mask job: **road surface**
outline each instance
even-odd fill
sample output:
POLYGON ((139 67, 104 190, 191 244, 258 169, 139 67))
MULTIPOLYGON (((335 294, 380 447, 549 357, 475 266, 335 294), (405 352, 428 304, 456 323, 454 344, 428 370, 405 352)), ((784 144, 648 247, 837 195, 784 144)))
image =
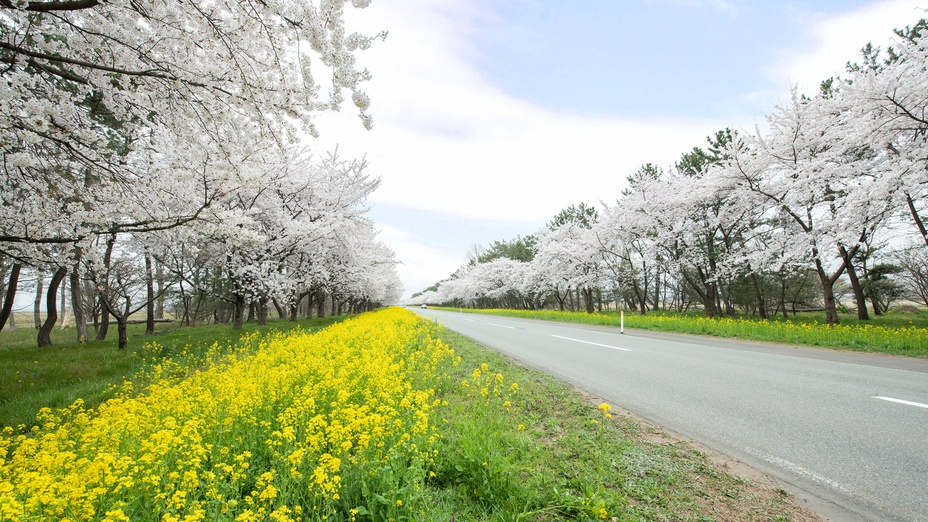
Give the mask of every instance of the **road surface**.
POLYGON ((622 335, 614 328, 420 309, 422 315, 495 350, 562 379, 657 424, 772 475, 814 510, 834 521, 871 521, 928 522, 928 360, 843 352, 711 338, 626 330, 622 335))

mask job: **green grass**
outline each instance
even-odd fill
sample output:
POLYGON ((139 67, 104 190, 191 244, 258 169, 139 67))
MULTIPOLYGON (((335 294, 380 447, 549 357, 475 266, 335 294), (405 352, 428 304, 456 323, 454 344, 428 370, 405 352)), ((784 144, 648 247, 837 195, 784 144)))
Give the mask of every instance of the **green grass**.
MULTIPOLYGON (((797 345, 813 346, 918 357, 928 357, 928 310, 915 313, 894 313, 878 317, 868 322, 859 321, 854 317, 841 317, 842 324, 831 326, 824 324, 824 314, 802 314, 795 318, 766 321, 749 317, 731 318, 725 317, 707 318, 701 315, 652 312, 643 316, 635 313, 624 313, 625 328, 704 335, 797 345)), ((581 312, 563 312, 551 310, 463 310, 469 312, 619 327, 621 318, 618 312, 588 314, 581 312)))
MULTIPOLYGON (((164 358, 178 359, 174 363, 194 366, 198 354, 205 354, 213 344, 228 348, 244 334, 260 330, 256 323, 246 323, 242 331, 236 331, 227 325, 212 325, 193 328, 183 328, 171 323, 158 323, 155 335, 144 335, 145 325, 129 325, 129 348, 118 350, 115 325, 111 325, 108 339, 80 344, 75 341, 76 331, 55 329, 52 334, 53 345, 41 349, 36 346, 37 330, 30 328, 19 328, 12 332, 0 331, 0 426, 30 425, 41 407, 65 408, 81 397, 90 408, 114 396, 126 380, 141 380, 164 358), (151 343, 158 343, 158 350, 151 350, 151 343)), ((322 328, 344 317, 326 317, 321 319, 291 321, 271 321, 263 330, 273 329, 286 331, 299 326, 305 328, 322 328)), ((145 382, 135 382, 137 388, 145 382)))

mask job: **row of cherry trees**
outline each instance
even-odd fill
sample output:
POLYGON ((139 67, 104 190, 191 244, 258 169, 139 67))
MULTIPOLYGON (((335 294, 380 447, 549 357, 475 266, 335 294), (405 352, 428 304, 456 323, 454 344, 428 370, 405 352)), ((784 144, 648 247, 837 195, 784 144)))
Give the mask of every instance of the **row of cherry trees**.
MULTIPOLYGON (((709 138, 709 150, 695 148, 667 171, 648 164, 629 177, 629 185, 614 205, 604 204, 601 212, 584 205, 569 208, 532 239, 532 254, 527 260, 496 255, 470 264, 418 300, 463 304, 517 296, 518 306, 542 306, 553 299, 563 308, 566 299, 584 302, 588 312, 604 293, 623 295, 623 301, 642 312, 657 303, 660 287, 673 288, 680 300, 690 295, 708 316, 733 312, 734 293, 753 312, 765 318, 777 310, 786 311, 786 292, 795 293, 813 276, 818 286, 818 300, 830 324, 838 321, 835 286, 845 276, 853 292, 861 318, 868 318, 867 301, 880 314, 894 284, 886 277, 888 264, 879 261, 893 249, 916 284, 928 265, 928 236, 924 222, 928 199, 928 38, 923 37, 925 20, 898 33, 898 41, 883 59, 877 49, 865 47, 863 64, 849 65, 846 78, 824 81, 820 94, 807 98, 794 89, 788 103, 777 106, 767 118, 767 129, 745 134, 724 130, 709 138)), ((924 284, 912 286, 925 298, 924 284)))
POLYGON ((103 318, 116 318, 123 347, 127 317, 169 292, 177 297, 180 313, 190 318, 192 300, 228 303, 233 326, 240 327, 247 307, 265 316, 269 302, 292 315, 301 300, 323 295, 356 308, 397 299, 401 291, 393 253, 377 240, 373 224, 366 216, 366 200, 379 183, 365 172, 365 162, 340 158, 334 153, 312 157, 301 143, 318 133, 313 118, 321 111, 340 111, 348 95, 363 125, 370 128, 369 99, 361 88, 371 74, 356 65, 356 54, 384 36, 349 33, 344 22, 346 7, 364 8, 370 0, 340 0, 259 2, 180 0, 176 2, 24 1, 0 0, 0 151, 4 176, 0 180, 0 253, 8 275, 0 328, 10 315, 20 272, 53 272, 48 288, 48 316, 39 334, 39 345, 47 344, 57 313, 54 296, 62 280, 69 278, 78 339, 88 338, 85 301, 99 304, 103 318))

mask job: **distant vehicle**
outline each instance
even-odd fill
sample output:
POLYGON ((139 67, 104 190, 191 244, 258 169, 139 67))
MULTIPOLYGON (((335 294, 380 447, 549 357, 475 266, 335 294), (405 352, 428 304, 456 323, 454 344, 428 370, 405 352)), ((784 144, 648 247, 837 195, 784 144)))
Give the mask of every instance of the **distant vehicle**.
POLYGON ((427 309, 427 305, 426 304, 422 304, 421 307, 423 309, 427 309))

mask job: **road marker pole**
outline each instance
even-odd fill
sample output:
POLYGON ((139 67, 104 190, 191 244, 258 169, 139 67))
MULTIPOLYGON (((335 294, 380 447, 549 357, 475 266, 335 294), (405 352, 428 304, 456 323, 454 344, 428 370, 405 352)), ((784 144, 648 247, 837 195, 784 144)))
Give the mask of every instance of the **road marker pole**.
POLYGON ((621 311, 620 312, 620 334, 624 334, 624 310, 623 310, 621 311))

